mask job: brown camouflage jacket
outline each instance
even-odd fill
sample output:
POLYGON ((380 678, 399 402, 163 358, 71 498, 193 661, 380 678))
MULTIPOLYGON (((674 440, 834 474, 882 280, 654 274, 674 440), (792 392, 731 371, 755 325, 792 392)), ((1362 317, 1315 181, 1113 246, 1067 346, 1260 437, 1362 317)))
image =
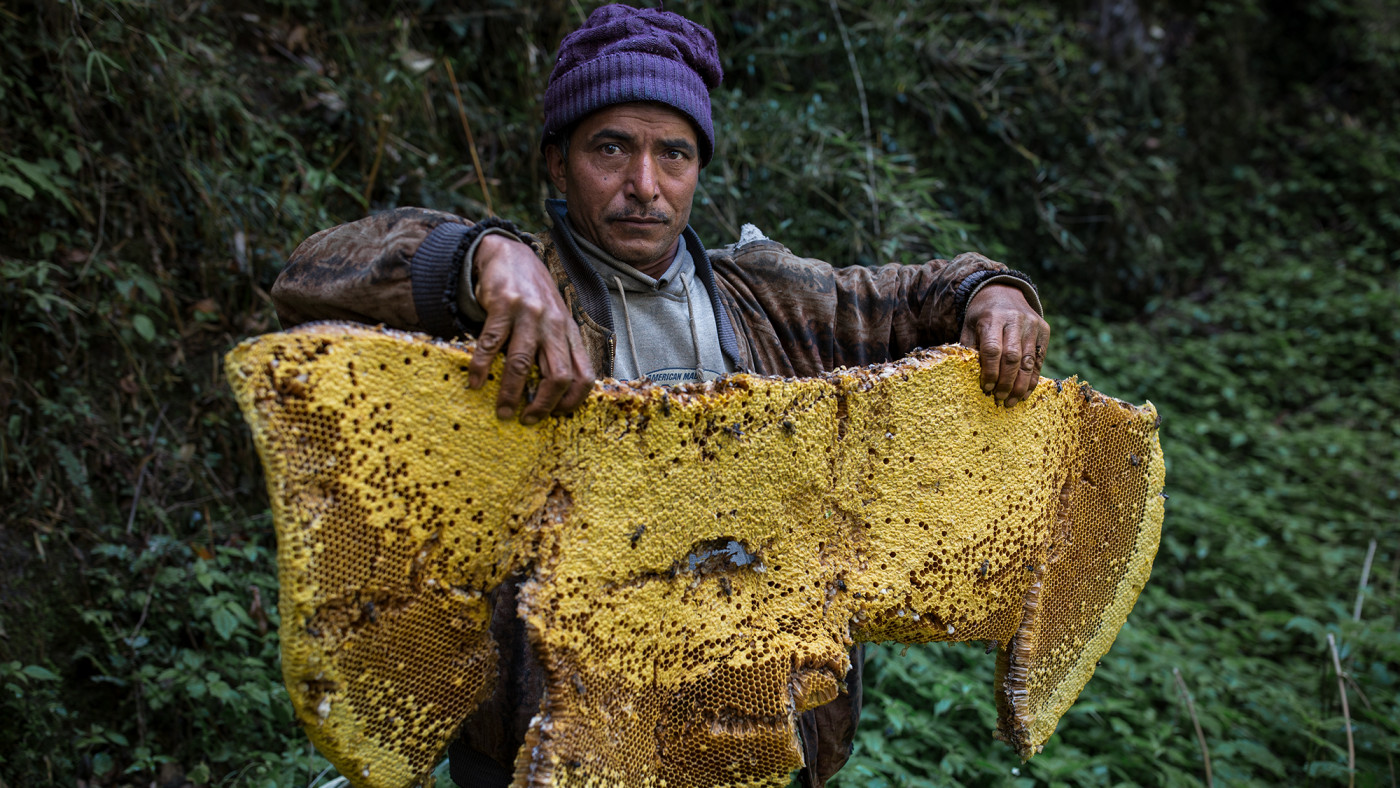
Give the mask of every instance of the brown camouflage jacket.
MULTIPOLYGON (((975 283, 1009 269, 974 252, 918 265, 835 268, 825 262, 797 257, 781 244, 767 239, 706 251, 688 227, 684 237, 715 308, 722 349, 737 369, 775 376, 811 376, 842 366, 860 366, 899 358, 914 349, 958 341, 962 311, 975 283)), ((346 320, 452 337, 480 329, 457 314, 455 290, 464 252, 457 240, 472 223, 456 215, 424 209, 400 208, 319 232, 301 243, 273 287, 272 297, 284 328, 315 320, 346 320)), ((502 656, 496 692, 463 727, 462 737, 451 749, 453 777, 463 786, 505 785, 531 717, 539 707, 543 683, 522 623, 514 613, 517 583, 508 583, 495 593, 492 632, 502 656)), ((567 229, 562 200, 547 204, 554 228, 539 236, 525 236, 552 274, 581 331, 595 370, 610 375, 615 347, 609 298, 601 278, 589 267, 567 229)), ((860 708, 862 647, 853 652, 847 695, 803 715, 799 722, 806 764, 798 784, 818 788, 848 760, 860 708)))
MULTIPOLYGON (((980 272, 1007 273, 1007 267, 972 252, 919 265, 850 266, 838 269, 822 261, 798 257, 777 241, 763 240, 706 251, 690 229, 685 234, 700 277, 716 302, 716 316, 731 326, 732 340, 721 324, 721 343, 734 354, 739 369, 775 376, 810 376, 842 366, 860 366, 899 358, 915 348, 956 342, 960 334, 958 293, 968 276, 980 272)), ((427 293, 413 264, 423 240, 445 223, 467 228, 472 223, 449 213, 403 207, 323 231, 302 242, 274 286, 272 296, 284 328, 315 320, 348 320, 446 336, 469 332, 475 327, 456 318, 444 294, 456 284, 454 275, 430 277, 435 288, 427 293)), ((612 368, 611 312, 602 280, 588 268, 566 234, 553 231, 528 239, 554 276, 581 330, 595 369, 605 376, 612 368)), ((559 228, 562 204, 551 200, 550 210, 559 228)))

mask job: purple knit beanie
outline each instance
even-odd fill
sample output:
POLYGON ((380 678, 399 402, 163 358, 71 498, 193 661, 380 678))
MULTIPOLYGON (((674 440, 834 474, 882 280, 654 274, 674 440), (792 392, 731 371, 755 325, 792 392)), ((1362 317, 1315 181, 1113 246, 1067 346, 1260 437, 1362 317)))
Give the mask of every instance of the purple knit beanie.
POLYGON ((666 104, 686 115, 697 129, 702 167, 710 162, 714 148, 709 91, 721 84, 722 72, 715 39, 708 29, 675 13, 657 9, 640 9, 614 4, 595 9, 582 27, 564 38, 544 96, 545 126, 541 149, 590 114, 609 105, 638 101, 652 101, 666 104))

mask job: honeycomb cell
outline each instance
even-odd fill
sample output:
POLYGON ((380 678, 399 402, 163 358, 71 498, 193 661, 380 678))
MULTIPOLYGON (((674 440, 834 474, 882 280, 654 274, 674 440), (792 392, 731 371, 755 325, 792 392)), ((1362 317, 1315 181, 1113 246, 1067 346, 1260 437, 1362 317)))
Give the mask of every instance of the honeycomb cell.
POLYGON ((852 643, 988 640, 1001 645, 997 670, 998 735, 1028 758, 1044 744, 1111 644, 1148 576, 1161 527, 1163 467, 1153 408, 1128 406, 1081 385, 1042 380, 1023 405, 1007 411, 979 393, 975 353, 956 347, 921 352, 900 362, 790 381, 747 376, 669 390, 638 382, 601 382, 578 413, 529 428, 494 418, 494 388, 471 391, 465 381, 473 345, 344 324, 317 324, 243 343, 227 357, 228 372, 264 463, 278 538, 284 674, 299 719, 318 748, 356 785, 392 788, 422 782, 459 725, 493 689, 496 670, 486 595, 512 574, 522 574, 517 606, 545 675, 545 694, 516 764, 515 786, 783 786, 802 764, 796 715, 841 696, 852 643))

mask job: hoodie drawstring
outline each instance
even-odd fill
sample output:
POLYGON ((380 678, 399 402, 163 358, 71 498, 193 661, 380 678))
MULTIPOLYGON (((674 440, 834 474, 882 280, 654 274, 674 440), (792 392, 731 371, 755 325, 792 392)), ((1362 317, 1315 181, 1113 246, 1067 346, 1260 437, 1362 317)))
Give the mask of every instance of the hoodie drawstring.
POLYGON ((694 305, 689 282, 689 277, 682 273, 681 280, 686 296, 689 318, 689 323, 696 359, 695 363, 696 379, 697 383, 705 381, 697 324, 694 309, 694 305))
POLYGON ((622 304, 632 362, 635 373, 642 379, 648 379, 647 374, 641 369, 635 345, 634 334, 622 281, 619 276, 614 274, 613 278, 618 287, 620 299, 622 304))
MULTIPOLYGON (((689 276, 681 274, 681 282, 685 293, 689 320, 689 325, 695 356, 695 366, 696 382, 704 382, 705 378, 696 317, 689 276)), ((615 274, 612 278, 618 289, 632 362, 635 373, 640 379, 649 379, 648 375, 642 371, 636 349, 633 329, 623 283, 620 277, 615 274)))

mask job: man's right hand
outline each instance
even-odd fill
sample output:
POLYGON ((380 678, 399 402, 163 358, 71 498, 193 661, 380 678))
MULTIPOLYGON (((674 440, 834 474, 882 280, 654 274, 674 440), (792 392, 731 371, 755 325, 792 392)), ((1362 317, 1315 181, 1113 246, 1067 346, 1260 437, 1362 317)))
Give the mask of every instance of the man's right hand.
POLYGON ((538 364, 542 378, 532 400, 528 402, 519 417, 522 424, 531 425, 548 415, 572 411, 582 403, 596 379, 580 333, 547 268, 528 245, 494 233, 480 240, 473 259, 477 301, 487 314, 469 370, 468 385, 475 390, 484 385, 497 353, 505 352, 504 370, 497 399, 497 416, 502 419, 511 419, 524 398, 525 381, 532 367, 538 364))

